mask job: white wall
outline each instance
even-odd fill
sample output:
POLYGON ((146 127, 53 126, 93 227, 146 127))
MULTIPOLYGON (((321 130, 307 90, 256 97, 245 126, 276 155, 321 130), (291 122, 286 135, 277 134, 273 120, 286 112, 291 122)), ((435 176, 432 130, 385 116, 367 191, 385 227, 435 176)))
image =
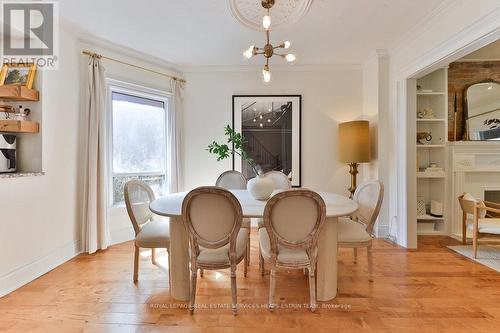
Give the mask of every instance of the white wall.
POLYGON ((202 185, 212 185, 220 173, 231 168, 231 159, 219 162, 205 150, 208 144, 214 140, 220 141, 224 140, 223 127, 232 122, 232 94, 302 94, 302 185, 317 190, 333 191, 346 194, 349 182, 348 168, 337 161, 337 130, 339 122, 357 119, 362 115, 362 70, 355 68, 328 70, 300 71, 292 69, 286 72, 274 71, 271 83, 266 85, 261 80, 259 73, 255 71, 186 72, 187 85, 186 89, 184 126, 185 184, 187 189, 202 185))
MULTIPOLYGON (((363 114, 366 119, 370 121, 371 148, 372 158, 371 162, 363 165, 364 172, 363 177, 364 181, 379 179, 388 189, 390 180, 388 170, 388 148, 387 144, 388 118, 388 58, 385 50, 377 50, 367 59, 363 65, 363 114)), ((389 216, 389 201, 388 194, 386 191, 382 204, 377 223, 374 230, 377 237, 385 237, 389 232, 390 217, 389 216)))
POLYGON ((416 228, 407 229, 407 205, 415 205, 414 199, 407 200, 407 177, 414 177, 406 172, 407 164, 406 154, 407 144, 413 144, 415 139, 406 137, 406 79, 421 74, 434 70, 451 62, 472 51, 471 47, 479 48, 494 40, 493 34, 498 35, 500 27, 500 2, 496 0, 480 0, 476 1, 460 0, 447 0, 436 11, 426 18, 389 50, 390 59, 389 86, 390 117, 388 123, 390 127, 389 137, 390 149, 388 159, 390 166, 389 170, 391 179, 389 191, 390 205, 390 216, 397 216, 397 236, 399 244, 411 248, 416 247, 416 228))
POLYGON ((78 149, 77 136, 79 101, 79 77, 78 66, 79 62, 76 38, 70 34, 61 31, 60 42, 60 70, 47 71, 43 73, 41 102, 43 113, 43 140, 42 144, 44 176, 7 179, 0 179, 0 296, 5 294, 28 282, 63 262, 78 252, 79 229, 77 221, 77 153, 78 149))

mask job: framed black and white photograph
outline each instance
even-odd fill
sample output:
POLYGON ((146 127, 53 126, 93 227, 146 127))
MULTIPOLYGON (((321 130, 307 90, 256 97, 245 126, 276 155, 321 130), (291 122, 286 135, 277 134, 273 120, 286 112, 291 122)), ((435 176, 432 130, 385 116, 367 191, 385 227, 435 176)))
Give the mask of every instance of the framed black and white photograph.
MULTIPOLYGON (((233 113, 233 129, 242 134, 245 140, 245 150, 253 160, 258 171, 263 173, 274 170, 283 172, 289 177, 294 187, 301 187, 301 95, 233 95, 232 109, 233 113)), ((255 177, 255 170, 239 157, 236 154, 233 158, 233 169, 242 172, 247 179, 255 177)))

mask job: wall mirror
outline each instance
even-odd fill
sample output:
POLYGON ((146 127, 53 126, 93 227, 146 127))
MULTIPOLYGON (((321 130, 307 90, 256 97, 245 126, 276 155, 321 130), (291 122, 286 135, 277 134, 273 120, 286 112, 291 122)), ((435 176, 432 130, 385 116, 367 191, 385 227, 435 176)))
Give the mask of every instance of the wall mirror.
POLYGON ((468 136, 469 140, 500 140, 500 83, 492 81, 487 81, 474 84, 469 86, 465 91, 464 106, 466 117, 468 136))
MULTIPOLYGON (((256 169, 264 173, 273 170, 281 171, 289 177, 294 187, 301 187, 301 158, 300 154, 301 134, 301 95, 262 96, 239 95, 233 97, 233 129, 242 134, 246 141, 244 148, 255 162, 256 169)), ((255 173, 251 167, 238 156, 233 156, 233 168, 243 173, 247 179, 255 177, 255 173)))

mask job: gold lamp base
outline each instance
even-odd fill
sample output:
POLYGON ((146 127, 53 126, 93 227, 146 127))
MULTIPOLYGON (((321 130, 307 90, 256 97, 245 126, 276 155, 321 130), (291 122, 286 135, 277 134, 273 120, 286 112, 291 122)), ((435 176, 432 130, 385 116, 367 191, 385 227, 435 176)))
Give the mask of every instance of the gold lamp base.
POLYGON ((357 184, 357 174, 359 173, 358 170, 358 163, 350 163, 348 164, 350 168, 349 172, 351 176, 351 185, 349 189, 350 194, 349 198, 352 199, 356 190, 357 184))

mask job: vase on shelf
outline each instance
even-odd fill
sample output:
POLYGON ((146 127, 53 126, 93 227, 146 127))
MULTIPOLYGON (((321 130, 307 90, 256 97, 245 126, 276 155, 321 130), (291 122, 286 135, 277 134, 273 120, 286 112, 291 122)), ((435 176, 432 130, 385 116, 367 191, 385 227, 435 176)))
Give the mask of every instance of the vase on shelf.
POLYGON ((258 200, 267 200, 271 195, 274 189, 274 182, 269 178, 265 177, 261 174, 258 174, 257 176, 249 180, 247 184, 247 189, 254 198, 258 200))

